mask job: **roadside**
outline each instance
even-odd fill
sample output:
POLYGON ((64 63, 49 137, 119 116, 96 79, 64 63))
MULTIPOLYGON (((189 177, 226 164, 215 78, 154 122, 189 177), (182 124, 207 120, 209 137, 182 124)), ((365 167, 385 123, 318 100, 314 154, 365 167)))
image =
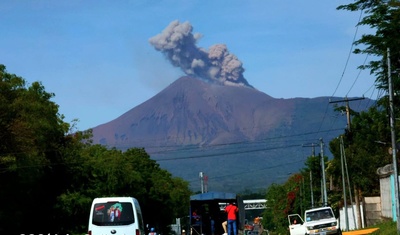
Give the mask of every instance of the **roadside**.
POLYGON ((372 228, 368 229, 366 229, 351 231, 341 233, 344 235, 364 235, 371 234, 379 230, 379 228, 372 228))
POLYGON ((375 225, 373 228, 369 228, 360 230, 345 232, 343 232, 343 235, 357 235, 361 234, 361 235, 365 234, 378 235, 390 235, 397 234, 397 225, 395 222, 391 221, 386 221, 375 225), (361 231, 365 231, 366 229, 368 233, 356 233, 354 232, 361 231), (373 231, 371 230, 376 229, 373 231))

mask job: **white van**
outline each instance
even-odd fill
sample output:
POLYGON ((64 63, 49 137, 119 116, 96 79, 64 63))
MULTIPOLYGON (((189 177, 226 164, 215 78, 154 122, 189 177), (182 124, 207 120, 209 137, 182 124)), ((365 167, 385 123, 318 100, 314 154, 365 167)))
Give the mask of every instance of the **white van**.
POLYGON ((144 226, 141 209, 138 201, 132 197, 106 197, 102 198, 95 198, 92 204, 89 218, 88 235, 145 235, 144 226))

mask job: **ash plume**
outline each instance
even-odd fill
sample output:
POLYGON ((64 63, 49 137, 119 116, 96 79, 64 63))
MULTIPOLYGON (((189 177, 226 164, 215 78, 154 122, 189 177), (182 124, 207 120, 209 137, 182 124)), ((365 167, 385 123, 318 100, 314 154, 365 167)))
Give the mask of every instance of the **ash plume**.
POLYGON ((235 55, 230 53, 225 44, 216 44, 212 46, 207 50, 196 46, 197 40, 201 38, 202 35, 197 33, 193 34, 192 32, 193 28, 189 22, 180 23, 177 19, 168 25, 161 33, 149 39, 150 44, 157 50, 162 52, 174 66, 179 67, 188 75, 200 78, 209 81, 227 85, 252 87, 243 76, 244 68, 242 67, 242 63, 235 55))

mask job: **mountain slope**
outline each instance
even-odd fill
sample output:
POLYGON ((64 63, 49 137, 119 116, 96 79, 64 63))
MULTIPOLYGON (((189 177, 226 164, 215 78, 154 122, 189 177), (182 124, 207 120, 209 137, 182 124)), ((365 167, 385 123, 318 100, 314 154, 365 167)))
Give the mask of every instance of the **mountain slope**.
POLYGON ((202 171, 207 175, 209 188, 214 190, 235 191, 242 189, 265 188, 272 183, 279 183, 286 179, 289 173, 293 173, 304 167, 304 160, 311 155, 311 150, 302 148, 302 145, 312 142, 319 144, 320 137, 327 143, 342 133, 346 125, 346 119, 337 115, 330 106, 328 97, 313 98, 275 99, 253 88, 240 86, 226 86, 213 84, 189 77, 182 77, 153 97, 114 120, 93 128, 93 142, 124 150, 133 147, 144 147, 153 159, 157 160, 159 164, 173 174, 191 182, 192 187, 199 189, 198 173, 202 171))
POLYGON ((182 77, 155 96, 112 121, 94 128, 94 142, 119 147, 144 143, 143 140, 171 145, 172 144, 215 144, 246 139, 253 140, 265 135, 279 123, 285 123, 290 124, 292 120, 290 114, 294 109, 294 102, 283 104, 283 100, 277 100, 263 93, 251 88, 215 85, 206 83, 202 81, 188 77, 182 77))

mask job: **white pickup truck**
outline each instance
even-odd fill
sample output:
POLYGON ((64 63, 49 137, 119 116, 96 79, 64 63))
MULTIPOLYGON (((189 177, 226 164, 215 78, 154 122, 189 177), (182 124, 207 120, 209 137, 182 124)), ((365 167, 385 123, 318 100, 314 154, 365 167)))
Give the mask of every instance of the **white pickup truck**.
POLYGON ((306 211, 305 212, 304 222, 300 215, 296 214, 292 214, 288 216, 289 223, 289 227, 290 235, 335 235, 342 235, 342 232, 338 223, 338 221, 335 217, 333 211, 331 207, 322 207, 318 208, 314 208, 306 211))

